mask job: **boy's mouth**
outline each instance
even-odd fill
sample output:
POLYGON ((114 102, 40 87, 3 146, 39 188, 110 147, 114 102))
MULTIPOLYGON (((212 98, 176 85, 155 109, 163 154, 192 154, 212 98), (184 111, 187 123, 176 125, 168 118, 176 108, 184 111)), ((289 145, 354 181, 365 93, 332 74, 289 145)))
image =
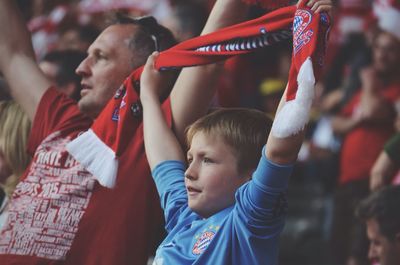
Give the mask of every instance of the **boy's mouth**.
POLYGON ((188 195, 193 195, 197 194, 201 192, 201 190, 193 188, 194 187, 188 186, 187 189, 188 195))

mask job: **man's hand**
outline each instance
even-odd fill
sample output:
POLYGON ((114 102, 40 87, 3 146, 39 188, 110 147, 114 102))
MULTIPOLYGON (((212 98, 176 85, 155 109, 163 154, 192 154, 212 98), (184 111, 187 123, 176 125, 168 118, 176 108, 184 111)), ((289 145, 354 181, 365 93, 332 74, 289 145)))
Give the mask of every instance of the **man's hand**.
MULTIPOLYGON (((329 12, 332 10, 333 4, 331 0, 309 0, 306 5, 314 12, 316 13, 325 12, 329 12)), ((298 5, 303 2, 308 0, 301 0, 296 4, 298 5)))

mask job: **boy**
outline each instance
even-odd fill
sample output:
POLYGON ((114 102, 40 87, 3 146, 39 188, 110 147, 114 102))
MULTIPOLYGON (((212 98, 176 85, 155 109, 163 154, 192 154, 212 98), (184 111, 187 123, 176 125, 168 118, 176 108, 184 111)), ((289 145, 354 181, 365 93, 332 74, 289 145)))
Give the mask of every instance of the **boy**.
POLYGON ((277 264, 278 256, 278 239, 284 225, 284 218, 287 206, 285 195, 289 178, 303 139, 303 131, 285 138, 277 138, 272 135, 267 138, 272 123, 265 114, 255 110, 241 109, 226 109, 218 110, 200 119, 190 126, 187 131, 187 141, 189 148, 187 155, 187 169, 183 152, 177 139, 168 126, 159 102, 163 82, 160 73, 153 68, 157 52, 149 57, 142 74, 140 95, 143 108, 144 138, 147 156, 159 194, 165 218, 168 235, 158 249, 154 261, 155 265, 178 264, 277 264))

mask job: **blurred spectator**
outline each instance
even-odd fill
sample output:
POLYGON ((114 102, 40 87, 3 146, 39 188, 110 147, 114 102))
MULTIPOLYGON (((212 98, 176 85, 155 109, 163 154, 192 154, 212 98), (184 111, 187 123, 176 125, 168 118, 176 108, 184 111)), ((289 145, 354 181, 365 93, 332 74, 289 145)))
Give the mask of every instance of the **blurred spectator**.
POLYGON ((71 26, 66 29, 60 34, 60 38, 57 44, 57 50, 78 50, 84 52, 86 52, 89 47, 94 41, 100 33, 100 32, 96 27, 89 25, 84 26, 76 25, 75 26, 71 26))
POLYGON ((47 10, 48 6, 52 6, 52 4, 47 6, 46 4, 40 2, 43 1, 37 1, 39 6, 34 8, 34 17, 28 22, 28 27, 32 34, 32 42, 37 58, 41 58, 45 54, 55 48, 59 37, 58 33, 58 29, 60 25, 66 18, 68 14, 69 8, 65 5, 57 6, 56 8, 47 10), (41 3, 43 6, 42 8, 41 3))
POLYGON ((400 264, 400 213, 399 209, 400 195, 400 186, 393 187, 388 187, 371 194, 359 204, 356 213, 357 216, 367 223, 367 233, 370 243, 368 255, 369 260, 374 264, 385 265, 396 265, 400 264))
POLYGON ((371 171, 370 180, 370 189, 375 190, 379 189, 392 183, 399 184, 400 172, 400 131, 398 131, 385 145, 383 150, 374 164, 371 171))
POLYGON ((218 87, 217 96, 217 104, 223 107, 249 107, 262 109, 265 102, 263 102, 265 97, 261 95, 263 82, 274 79, 286 83, 290 66, 291 58, 291 40, 286 42, 281 42, 279 46, 269 46, 262 49, 258 50, 253 53, 228 59, 225 64, 224 70, 218 87))
POLYGON ((50 80, 56 84, 56 88, 58 89, 76 101, 79 101, 80 97, 80 93, 81 87, 80 83, 81 81, 81 77, 75 73, 75 71, 79 65, 86 57, 86 52, 75 50, 65 50, 61 51, 55 50, 45 55, 39 64, 39 66, 41 69, 50 80))
POLYGON ((13 101, 0 101, 0 186, 1 190, 0 195, 0 229, 2 226, 6 217, 6 205, 8 200, 15 188, 20 178, 28 165, 30 161, 30 157, 27 152, 27 143, 31 125, 29 118, 18 104, 13 101))
POLYGON ((198 36, 203 28, 207 18, 207 11, 203 4, 201 4, 191 1, 174 1, 174 4, 172 6, 172 11, 168 17, 161 23, 171 30, 179 42, 198 36))
POLYGON ((286 82, 284 80, 277 78, 267 78, 261 83, 259 91, 262 98, 261 107, 263 111, 273 117, 275 116, 275 112, 280 101, 280 99, 283 93, 286 86, 286 82))
POLYGON ((329 110, 334 110, 335 107, 343 105, 358 91, 361 85, 361 81, 358 74, 360 69, 371 63, 370 47, 371 45, 366 39, 365 34, 357 33, 353 33, 348 35, 343 43, 339 47, 336 56, 334 57, 324 78, 324 87, 323 94, 328 97, 332 94, 336 94, 340 93, 340 97, 338 97, 336 102, 331 102, 329 110))
POLYGON ((375 162, 372 168, 370 176, 370 190, 376 190, 388 185, 392 184, 396 185, 400 185, 400 99, 396 103, 396 110, 397 116, 395 121, 394 126, 397 132, 396 134, 392 136, 390 140, 385 144, 384 148, 375 162))
MULTIPOLYGON (((360 236, 360 226, 352 216, 355 203, 368 194, 368 179, 369 173, 385 142, 393 134, 394 108, 394 103, 400 96, 400 40, 388 32, 382 31, 375 37, 373 49, 373 64, 361 71, 361 90, 352 97, 342 110, 340 115, 336 115, 332 121, 334 132, 343 136, 343 143, 340 161, 339 185, 336 191, 333 234, 333 251, 338 263, 342 264, 351 256, 353 261, 363 257, 363 248, 358 248, 361 243, 352 244, 354 240, 360 236)), ((360 264, 366 261, 359 260, 360 264)))

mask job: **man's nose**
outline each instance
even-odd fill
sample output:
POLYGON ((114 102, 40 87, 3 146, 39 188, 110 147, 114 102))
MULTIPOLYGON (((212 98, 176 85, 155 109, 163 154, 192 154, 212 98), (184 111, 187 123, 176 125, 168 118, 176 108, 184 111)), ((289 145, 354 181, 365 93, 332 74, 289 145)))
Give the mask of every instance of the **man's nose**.
POLYGON ((79 65, 75 71, 77 75, 82 76, 87 76, 91 74, 89 64, 89 59, 87 56, 79 65))

